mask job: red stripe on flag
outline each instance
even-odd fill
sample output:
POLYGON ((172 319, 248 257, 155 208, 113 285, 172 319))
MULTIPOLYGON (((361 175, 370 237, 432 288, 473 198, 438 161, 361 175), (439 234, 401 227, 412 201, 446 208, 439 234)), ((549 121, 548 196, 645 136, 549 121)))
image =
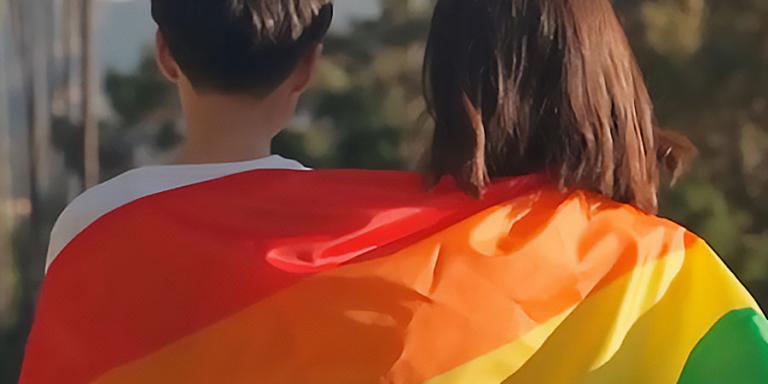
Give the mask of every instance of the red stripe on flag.
POLYGON ((342 171, 252 171, 143 198, 103 216, 72 241, 52 265, 42 290, 37 318, 31 334, 21 381, 27 383, 82 383, 93 379, 115 366, 127 363, 234 313, 302 280, 309 274, 332 268, 391 244, 406 245, 441 228, 488 207, 522 194, 543 183, 541 176, 512 179, 495 184, 482 201, 470 198, 446 182, 431 193, 424 193, 419 175, 397 172, 342 171))

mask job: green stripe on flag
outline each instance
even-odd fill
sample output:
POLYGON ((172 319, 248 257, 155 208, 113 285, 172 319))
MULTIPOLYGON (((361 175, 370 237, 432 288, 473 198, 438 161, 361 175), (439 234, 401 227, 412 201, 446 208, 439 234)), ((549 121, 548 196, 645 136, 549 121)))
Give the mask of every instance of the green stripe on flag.
POLYGON ((700 341, 690 355, 679 381, 680 384, 748 384, 763 384, 768 383, 768 321, 753 309, 743 309, 730 312, 720 319, 700 341))

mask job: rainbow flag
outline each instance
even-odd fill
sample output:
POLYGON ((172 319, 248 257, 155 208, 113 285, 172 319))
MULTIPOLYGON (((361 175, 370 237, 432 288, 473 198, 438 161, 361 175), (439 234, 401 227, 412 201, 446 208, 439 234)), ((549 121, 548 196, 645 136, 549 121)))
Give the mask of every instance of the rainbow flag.
POLYGON ((103 215, 70 241, 52 264, 44 284, 21 378, 22 383, 467 383, 768 383, 768 323, 753 299, 704 241, 677 225, 587 192, 562 193, 537 176, 500 180, 479 200, 466 196, 448 181, 425 193, 418 175, 398 172, 336 171, 299 172, 258 170, 225 177, 143 197, 103 215))

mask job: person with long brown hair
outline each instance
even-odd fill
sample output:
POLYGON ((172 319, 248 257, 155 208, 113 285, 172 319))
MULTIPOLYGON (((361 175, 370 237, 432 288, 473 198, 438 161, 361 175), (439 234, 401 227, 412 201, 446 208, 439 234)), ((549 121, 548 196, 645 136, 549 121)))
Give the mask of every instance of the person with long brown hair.
MULTIPOLYGON (((759 307, 703 241, 675 224, 656 217, 661 179, 674 182, 690 164, 697 150, 685 136, 659 128, 650 95, 620 21, 610 0, 437 0, 424 62, 424 93, 435 130, 426 168, 431 184, 448 175, 468 194, 481 197, 488 188, 504 178, 541 174, 547 186, 532 193, 509 233, 512 248, 526 249, 537 235, 559 245, 520 252, 519 257, 533 257, 546 264, 556 253, 576 249, 580 263, 564 257, 560 265, 528 270, 529 274, 508 276, 522 286, 547 274, 579 281, 590 268, 586 255, 600 247, 614 247, 615 257, 596 286, 573 286, 574 293, 585 298, 563 320, 553 316, 539 326, 543 333, 519 342, 522 353, 498 350, 485 356, 486 364, 506 362, 511 368, 506 383, 572 383, 576 382, 637 383, 758 383, 768 381, 768 324, 759 307)), ((531 294, 545 308, 559 297, 541 290, 531 294)), ((537 313, 525 312, 534 320, 537 313)))
POLYGON ((442 0, 437 3, 428 44, 424 69, 426 99, 436 127, 429 168, 434 179, 447 174, 455 177, 475 194, 495 178, 545 172, 562 188, 576 187, 590 190, 649 212, 656 212, 660 168, 678 177, 696 150, 684 136, 660 130, 656 123, 652 103, 641 73, 619 20, 608 0, 571 1, 565 0, 516 0, 476 1, 442 0))

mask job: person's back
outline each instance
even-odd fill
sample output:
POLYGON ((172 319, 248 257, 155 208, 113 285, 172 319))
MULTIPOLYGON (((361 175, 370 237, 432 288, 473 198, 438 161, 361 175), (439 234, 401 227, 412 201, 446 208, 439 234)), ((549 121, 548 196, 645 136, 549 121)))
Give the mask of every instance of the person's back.
MULTIPOLYGON (((310 82, 321 50, 321 44, 331 24, 333 8, 330 0, 261 0, 239 1, 203 0, 151 0, 152 15, 157 24, 157 63, 164 75, 177 86, 184 112, 185 139, 172 164, 134 169, 87 191, 69 205, 58 220, 51 234, 46 271, 54 270, 47 278, 46 287, 54 285, 58 261, 79 238, 84 236, 108 217, 139 201, 180 189, 255 170, 307 171, 306 167, 296 161, 270 154, 271 140, 293 117, 298 99, 310 82)), ((78 347, 55 337, 42 336, 42 345, 35 342, 46 316, 46 298, 42 295, 39 314, 28 345, 21 382, 84 382, 94 378, 75 374, 83 365, 99 365, 96 360, 78 355, 78 347), (67 364, 70 368, 61 370, 47 364, 67 364), (52 345, 58 345, 62 350, 46 350, 52 345)), ((131 237, 130 229, 114 236, 131 237)), ((104 288, 93 284, 87 290, 99 291, 104 288)), ((59 321, 64 313, 56 312, 59 321)), ((59 328, 56 333, 67 334, 59 328)))
MULTIPOLYGON (((436 125, 428 172, 433 188, 424 190, 422 174, 347 170, 301 171, 300 165, 278 157, 231 164, 173 166, 139 170, 84 196, 72 210, 103 198, 150 173, 167 184, 132 194, 119 204, 102 204, 89 215, 65 214, 62 226, 78 229, 57 237, 25 363, 22 382, 211 383, 571 383, 575 382, 690 383, 760 383, 768 381, 768 325, 756 303, 703 241, 680 226, 655 216, 660 162, 677 174, 685 159, 686 141, 655 129, 649 95, 609 0, 438 0, 425 61, 427 103, 436 125), (180 173, 184 182, 166 185, 180 173)), ((217 20, 214 0, 154 0, 156 16, 173 54, 160 48, 161 67, 179 83, 191 123, 191 141, 181 157, 184 163, 246 160, 263 154, 248 152, 273 134, 293 106, 284 109, 258 134, 232 129, 214 134, 207 123, 226 109, 227 127, 243 126, 253 105, 236 96, 250 76, 216 72, 217 65, 190 65, 208 57, 203 50, 173 48, 173 30, 163 31, 164 22, 206 37, 211 26, 174 18, 162 4, 195 4, 198 18, 217 20), (195 92, 212 87, 208 78, 228 92, 195 92)), ((268 95, 259 94, 261 116, 296 98, 308 73, 299 66, 268 95)), ((272 14, 253 4, 278 4, 250 0, 250 12, 272 14)), ((326 7, 306 7, 322 22, 326 7)), ((248 57, 229 58, 246 66, 248 57)))
MULTIPOLYGON (((548 307, 559 302, 558 295, 585 299, 557 316, 538 318, 540 327, 508 346, 474 362, 499 363, 496 379, 505 375, 507 383, 619 383, 759 383, 768 381, 768 323, 757 304, 704 241, 679 226, 655 217, 661 173, 677 179, 696 150, 685 137, 656 128, 653 108, 643 77, 610 0, 437 0, 424 65, 426 100, 436 126, 428 169, 433 181, 450 174, 468 194, 480 194, 496 179, 536 173, 544 174, 562 193, 553 197, 557 204, 547 204, 546 192, 532 196, 532 208, 511 219, 511 223, 527 222, 508 231, 510 252, 521 254, 533 245, 531 235, 547 239, 543 246, 530 250, 536 266, 551 264, 551 270, 532 269, 517 277, 529 289, 540 278, 551 279, 553 275, 574 283, 568 290, 537 289, 532 296, 548 307), (600 257, 590 260, 592 252, 608 251, 610 262, 599 268, 600 257), (583 284, 594 272, 599 275, 597 285, 583 284), (553 223, 570 216, 562 226, 553 223)), ((523 313, 534 320, 541 314, 530 310, 523 313)))

